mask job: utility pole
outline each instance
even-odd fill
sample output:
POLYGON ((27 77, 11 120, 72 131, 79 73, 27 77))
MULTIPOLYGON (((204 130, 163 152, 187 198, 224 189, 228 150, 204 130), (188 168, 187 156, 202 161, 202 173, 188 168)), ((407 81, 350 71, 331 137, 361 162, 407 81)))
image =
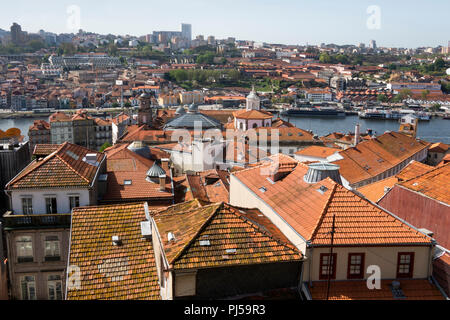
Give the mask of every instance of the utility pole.
MULTIPOLYGON (((331 283, 332 269, 332 265, 334 265, 333 250, 334 241, 335 227, 335 215, 333 215, 332 228, 330 234, 331 232, 331 240, 330 255, 328 261, 328 273, 327 292, 327 296, 326 300, 328 301, 329 299, 330 287, 331 283)), ((333 272, 335 271, 334 269, 333 272)))

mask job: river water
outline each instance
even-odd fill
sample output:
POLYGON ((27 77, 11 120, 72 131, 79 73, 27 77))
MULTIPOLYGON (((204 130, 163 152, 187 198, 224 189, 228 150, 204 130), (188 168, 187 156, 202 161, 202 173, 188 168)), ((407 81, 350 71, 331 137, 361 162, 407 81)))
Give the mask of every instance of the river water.
MULTIPOLYGON (((319 136, 323 136, 333 132, 339 132, 343 133, 354 132, 356 123, 361 124, 361 132, 366 132, 367 129, 372 129, 378 135, 382 134, 386 131, 397 131, 399 128, 399 122, 390 120, 373 120, 361 119, 357 116, 348 116, 344 118, 308 118, 298 117, 284 118, 284 120, 288 120, 296 126, 305 130, 311 130, 319 136)), ((435 118, 430 121, 423 121, 419 122, 418 134, 418 138, 430 142, 442 142, 450 144, 450 120, 444 120, 441 118, 435 118)), ((28 139, 28 131, 34 120, 42 119, 48 121, 48 117, 40 117, 42 118, 12 119, 0 119, 0 129, 4 131, 12 127, 20 128, 27 141, 28 139)))

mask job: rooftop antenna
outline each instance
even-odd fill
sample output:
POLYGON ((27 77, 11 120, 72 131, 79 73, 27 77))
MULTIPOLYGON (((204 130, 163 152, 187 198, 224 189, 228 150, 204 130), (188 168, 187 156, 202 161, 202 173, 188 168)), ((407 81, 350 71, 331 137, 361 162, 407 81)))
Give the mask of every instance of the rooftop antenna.
MULTIPOLYGON (((334 242, 335 226, 335 215, 333 215, 332 228, 330 232, 331 236, 331 240, 330 255, 328 261, 328 272, 327 291, 327 295, 326 299, 328 302, 329 298, 331 281, 331 275, 332 263, 334 266, 333 249, 334 242)), ((335 270, 332 271, 335 272, 335 270)))

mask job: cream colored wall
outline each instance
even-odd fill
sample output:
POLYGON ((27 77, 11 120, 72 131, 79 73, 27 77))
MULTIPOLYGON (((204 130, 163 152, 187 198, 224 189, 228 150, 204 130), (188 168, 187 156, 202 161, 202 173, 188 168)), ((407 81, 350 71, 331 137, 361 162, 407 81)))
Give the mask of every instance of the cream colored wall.
MULTIPOLYGON (((365 272, 364 279, 366 279, 371 275, 366 273, 369 266, 374 265, 379 266, 381 271, 381 279, 395 279, 397 275, 397 261, 399 252, 414 252, 413 278, 422 279, 429 277, 429 257, 430 247, 349 247, 343 248, 335 247, 332 252, 337 254, 336 265, 336 280, 347 280, 348 258, 348 253, 365 253, 365 259, 364 266, 365 272)), ((304 264, 304 281, 310 281, 309 267, 311 262, 311 281, 319 281, 320 255, 323 253, 329 254, 330 248, 314 248, 312 251, 308 248, 307 255, 311 261, 304 264)))
POLYGON ((273 209, 258 197, 233 175, 230 175, 230 204, 233 205, 244 208, 257 208, 277 226, 284 235, 303 253, 305 253, 306 247, 306 243, 304 239, 279 216, 275 213, 273 209))
MULTIPOLYGON (((158 230, 154 219, 151 219, 152 227, 152 242, 154 253, 156 267, 158 278, 159 283, 161 284, 161 280, 162 278, 160 273, 161 267, 161 256, 164 254, 161 241, 161 237, 158 230)), ((169 273, 169 276, 165 283, 165 286, 160 288, 160 291, 162 300, 173 300, 172 283, 172 273, 169 273)), ((163 259, 165 262, 167 268, 167 261, 164 255, 163 259)))

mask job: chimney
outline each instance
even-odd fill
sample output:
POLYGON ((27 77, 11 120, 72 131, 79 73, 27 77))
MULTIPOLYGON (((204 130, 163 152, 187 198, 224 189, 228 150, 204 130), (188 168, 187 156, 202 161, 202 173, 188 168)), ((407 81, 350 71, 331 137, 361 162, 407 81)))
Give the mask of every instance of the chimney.
POLYGON ((340 167, 336 165, 328 163, 313 163, 309 165, 308 173, 304 177, 304 181, 310 184, 317 183, 329 177, 330 178, 337 183, 342 184, 341 176, 339 171, 340 167))
POLYGON ((354 146, 358 145, 360 141, 360 124, 357 124, 355 130, 355 135, 354 146))
POLYGON ((162 169, 167 172, 170 170, 169 167, 169 165, 170 159, 166 158, 165 158, 161 159, 161 161, 162 169))
POLYGON ((160 187, 160 191, 166 191, 166 175, 160 175, 159 177, 160 187))

